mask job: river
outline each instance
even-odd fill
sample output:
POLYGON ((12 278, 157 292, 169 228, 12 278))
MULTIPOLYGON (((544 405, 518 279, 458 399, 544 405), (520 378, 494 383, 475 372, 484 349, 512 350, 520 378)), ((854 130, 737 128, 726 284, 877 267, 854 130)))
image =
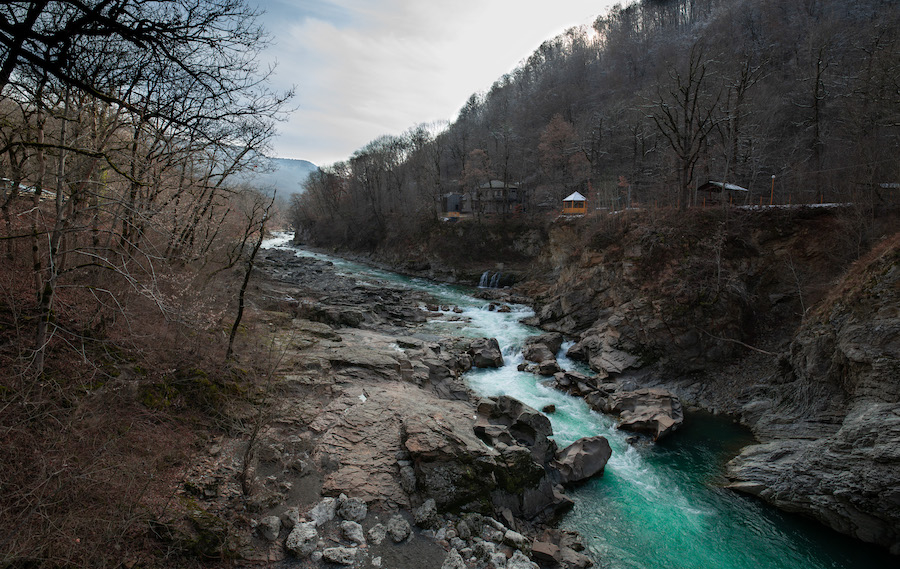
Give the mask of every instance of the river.
MULTIPOLYGON (((517 371, 525 339, 541 331, 521 324, 520 320, 533 314, 529 307, 514 305, 509 313, 488 310, 488 303, 471 295, 473 289, 406 277, 332 257, 297 250, 301 254, 332 261, 338 270, 376 287, 379 279, 432 294, 443 305, 460 306, 467 321, 460 323, 452 312, 427 324, 432 333, 497 338, 506 360, 503 368, 471 371, 465 376, 471 388, 481 396, 509 395, 539 410, 550 403, 557 407, 549 417, 560 449, 581 437, 602 434, 608 439, 614 452, 602 476, 566 492, 577 504, 559 525, 579 532, 596 567, 615 569, 868 569, 896 566, 897 560, 880 549, 860 543, 807 520, 779 512, 757 500, 722 488, 724 463, 753 439, 747 431, 729 420, 706 414, 688 414, 683 428, 659 443, 627 444, 625 434, 615 429, 615 420, 590 410, 584 401, 544 386, 538 376, 517 371)), ((267 241, 265 246, 288 248, 289 237, 282 235, 267 241)), ((577 370, 577 364, 560 357, 562 367, 577 370)))

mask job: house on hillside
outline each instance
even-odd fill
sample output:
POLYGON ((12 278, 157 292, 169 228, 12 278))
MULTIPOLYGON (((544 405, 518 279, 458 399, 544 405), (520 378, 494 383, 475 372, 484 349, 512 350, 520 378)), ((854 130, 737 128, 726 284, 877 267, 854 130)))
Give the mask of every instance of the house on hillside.
POLYGON ((479 186, 472 196, 472 205, 473 211, 488 215, 506 214, 523 210, 525 203, 525 191, 517 184, 497 180, 493 180, 479 186))
POLYGON ((584 215, 586 212, 586 198, 580 193, 576 191, 563 199, 563 215, 584 215))
POLYGON ((453 218, 468 217, 474 215, 485 215, 489 216, 498 215, 515 214, 525 210, 527 197, 526 191, 517 184, 508 183, 498 180, 494 180, 480 185, 475 191, 466 192, 462 194, 455 193, 444 194, 441 199, 441 209, 444 217, 453 218))
POLYGON ((715 181, 708 181, 697 187, 697 198, 698 202, 702 200, 702 205, 710 205, 718 203, 741 204, 746 203, 749 198, 749 190, 745 188, 730 183, 715 181))

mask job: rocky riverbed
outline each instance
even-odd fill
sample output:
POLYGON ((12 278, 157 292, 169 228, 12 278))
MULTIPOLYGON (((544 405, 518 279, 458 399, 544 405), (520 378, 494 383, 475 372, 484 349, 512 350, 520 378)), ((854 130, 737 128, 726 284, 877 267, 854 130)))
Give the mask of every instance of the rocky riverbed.
MULTIPOLYGON (((601 474, 610 448, 601 441, 585 439, 568 449, 556 449, 544 414, 505 397, 479 401, 460 378, 469 368, 499 366, 503 358, 493 340, 437 336, 425 332, 428 319, 464 319, 462 312, 422 294, 385 283, 370 284, 336 273, 328 261, 296 257, 290 252, 266 251, 253 295, 258 318, 274 337, 279 363, 262 403, 231 412, 252 427, 252 435, 217 439, 185 485, 184 495, 202 504, 207 527, 220 518, 239 531, 227 537, 230 554, 244 560, 307 565, 478 567, 588 566, 578 536, 552 529, 552 521, 570 505, 563 484, 601 474), (346 501, 365 504, 366 514, 359 520, 339 514, 346 501), (409 534, 395 541, 389 529, 403 526, 409 524, 409 534), (320 524, 317 511, 336 512, 320 524)), ((738 416, 755 430, 763 444, 748 448, 728 469, 732 486, 865 540, 892 547, 896 542, 896 388, 896 245, 867 261, 814 310, 791 342, 785 329, 736 358, 698 367, 676 353, 685 336, 653 319, 661 305, 637 295, 605 312, 572 300, 580 288, 559 287, 542 296, 535 324, 562 331, 585 311, 595 318, 568 353, 594 368, 593 376, 563 371, 555 358, 564 336, 556 331, 527 340, 521 369, 546 377, 546 384, 584 399, 592 409, 620 416, 620 426, 660 439, 677 429, 683 417, 681 403, 738 416), (633 330, 655 331, 672 341, 646 344, 633 330), (670 356, 652 361, 662 345, 670 356)), ((483 291, 501 312, 510 298, 506 292, 483 291)), ((742 344, 717 335, 718 346, 742 344)), ((624 285, 610 280, 602 295, 624 285)))
POLYGON ((254 403, 235 404, 228 414, 245 425, 243 436, 220 436, 211 442, 179 491, 180 499, 197 507, 182 538, 215 543, 224 553, 245 563, 266 562, 287 566, 422 567, 498 567, 516 568, 591 566, 578 536, 548 526, 572 505, 562 487, 601 473, 610 448, 589 440, 561 451, 551 439, 550 421, 541 413, 509 397, 479 399, 468 389, 460 375, 474 366, 496 366, 503 360, 495 340, 432 336, 421 329, 430 317, 456 315, 452 307, 437 307, 432 298, 384 283, 370 284, 336 273, 331 263, 276 250, 263 251, 253 297, 257 328, 272 334, 275 366, 270 382, 254 403))

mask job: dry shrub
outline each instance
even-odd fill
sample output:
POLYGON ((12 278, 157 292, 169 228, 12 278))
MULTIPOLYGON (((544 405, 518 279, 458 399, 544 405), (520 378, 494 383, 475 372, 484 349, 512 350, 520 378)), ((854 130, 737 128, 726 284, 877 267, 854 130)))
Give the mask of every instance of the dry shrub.
POLYGON ((162 512, 189 454, 195 436, 175 418, 145 407, 135 401, 126 382, 101 377, 91 362, 86 363, 81 354, 57 352, 47 374, 38 378, 4 376, 0 437, 0 565, 113 567, 128 559, 143 557, 148 546, 145 536, 149 521, 162 512))
POLYGON ((233 314, 232 302, 239 276, 219 259, 206 265, 159 265, 153 275, 134 275, 154 286, 152 295, 107 271, 83 271, 58 288, 44 372, 38 376, 30 366, 37 309, 30 263, 23 254, 0 259, 0 566, 58 567, 67 566, 114 567, 133 562, 151 566, 172 555, 189 553, 184 542, 168 543, 159 539, 159 520, 178 519, 184 507, 174 498, 198 442, 231 426, 221 411, 228 399, 253 396, 253 381, 266 355, 245 349, 240 371, 224 364, 224 345, 233 314))

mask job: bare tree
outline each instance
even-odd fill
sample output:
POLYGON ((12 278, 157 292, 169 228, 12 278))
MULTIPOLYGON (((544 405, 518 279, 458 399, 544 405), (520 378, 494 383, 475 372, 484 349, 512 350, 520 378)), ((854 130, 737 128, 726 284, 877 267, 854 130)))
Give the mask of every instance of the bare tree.
POLYGON ((694 178, 694 170, 704 148, 707 138, 715 127, 718 120, 717 114, 720 91, 709 92, 711 79, 707 76, 708 64, 702 43, 694 43, 688 56, 687 68, 682 70, 674 68, 669 71, 670 84, 657 88, 657 99, 651 117, 659 130, 667 140, 677 159, 680 194, 679 205, 682 210, 690 205, 692 193, 690 188, 694 178))
MULTIPOLYGON (((46 347, 53 331, 55 299, 60 286, 82 286, 104 272, 166 311, 167 303, 159 288, 159 276, 168 260, 201 260, 220 237, 234 191, 230 187, 234 175, 253 164, 265 151, 288 94, 270 93, 255 59, 266 40, 253 12, 242 0, 177 0, 163 3, 138 0, 62 0, 37 2, 8 2, 0 10, 0 93, 35 112, 15 126, 22 136, 8 137, 0 151, 10 165, 21 166, 26 154, 31 163, 29 180, 36 189, 30 215, 35 281, 39 302, 33 369, 42 372, 46 347), (38 199, 46 187, 55 193, 52 205, 38 199)), ((7 235, 10 241, 27 235, 7 235)))

